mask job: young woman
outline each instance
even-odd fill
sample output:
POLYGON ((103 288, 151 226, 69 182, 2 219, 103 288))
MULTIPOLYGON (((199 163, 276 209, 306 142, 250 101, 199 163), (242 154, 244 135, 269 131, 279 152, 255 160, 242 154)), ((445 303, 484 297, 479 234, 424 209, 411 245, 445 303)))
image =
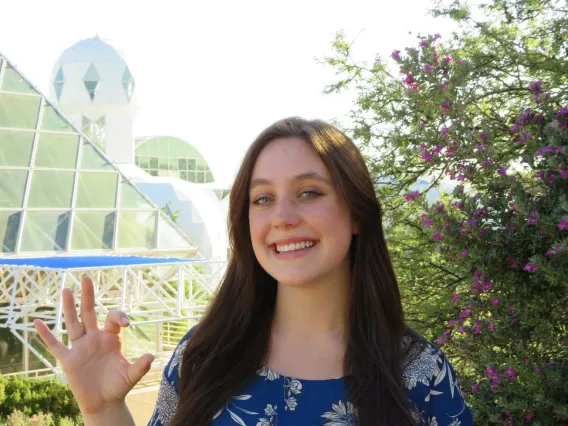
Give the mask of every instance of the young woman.
MULTIPOLYGON (((360 153, 349 137, 325 122, 291 118, 277 122, 262 132, 247 152, 230 194, 230 235, 232 254, 225 277, 203 320, 183 338, 165 369, 151 426, 309 426, 313 425, 348 426, 473 425, 471 415, 462 397, 455 372, 442 353, 405 325, 399 291, 383 234, 381 211, 368 170, 360 153)), ((65 318, 72 346, 71 350, 60 344, 40 320, 35 324, 38 332, 61 363, 84 416, 86 425, 121 425, 134 424, 123 399, 149 368, 153 358, 149 353, 132 365, 121 354, 118 332, 129 323, 124 312, 109 312, 103 331, 98 329, 91 281, 83 281, 82 326, 78 321, 71 292, 64 291, 65 318)))

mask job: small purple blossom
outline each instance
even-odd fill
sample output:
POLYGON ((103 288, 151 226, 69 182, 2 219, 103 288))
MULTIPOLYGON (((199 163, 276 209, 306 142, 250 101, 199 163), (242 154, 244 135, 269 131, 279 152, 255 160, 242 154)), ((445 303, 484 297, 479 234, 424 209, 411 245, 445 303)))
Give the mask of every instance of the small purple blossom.
POLYGON ((472 228, 476 227, 477 223, 477 221, 476 220, 472 218, 467 220, 467 224, 472 228))
POLYGON ((421 216, 421 220, 425 229, 428 229, 432 224, 433 223, 431 219, 430 220, 426 214, 422 214, 421 216))
POLYGON ((472 385, 472 393, 475 393, 479 391, 479 385, 476 383, 472 385))
POLYGON ((534 368, 534 372, 539 375, 542 373, 542 369, 539 364, 535 364, 534 368))
POLYGON ((448 327, 455 327, 457 323, 456 320, 452 319, 448 321, 448 327))
POLYGON ((505 167, 501 166, 498 170, 498 174, 503 176, 507 174, 507 169, 505 167))
POLYGON ((513 367, 512 366, 508 366, 510 367, 506 370, 505 369, 504 375, 510 380, 515 380, 517 376, 515 371, 513 367))
POLYGON ((471 315, 471 311, 470 309, 466 309, 460 313, 459 317, 460 319, 464 319, 470 316, 471 315))
POLYGON ((568 216, 566 215, 564 215, 561 220, 558 224, 557 227, 560 231, 564 231, 568 226, 568 216))
POLYGON ((409 72, 404 80, 406 84, 411 85, 414 83, 414 78, 412 74, 410 73, 409 72))
POLYGON ((443 129, 442 127, 440 134, 441 132, 441 135, 445 137, 446 136, 448 135, 448 128, 444 127, 443 129))
POLYGON ((461 296, 457 294, 453 293, 455 294, 452 294, 452 303, 454 303, 458 302, 461 298, 461 296))
POLYGON ((392 58, 398 61, 399 59, 400 61, 400 51, 398 50, 394 50, 391 55, 392 58))
POLYGON ((534 94, 539 94, 542 90, 542 82, 541 80, 537 80, 539 81, 531 82, 528 86, 528 90, 532 92, 534 94))
POLYGON ((490 323, 488 326, 488 330, 493 332, 494 330, 495 332, 495 328, 496 328, 494 323, 490 323))
POLYGON ((511 134, 515 134, 520 132, 523 128, 522 127, 519 123, 515 123, 510 129, 511 134))
POLYGON ((433 69, 434 71, 435 67, 428 64, 427 64, 425 65, 424 66, 424 72, 426 73, 430 73, 433 69))
POLYGON ((441 35, 438 33, 437 32, 434 36, 434 40, 437 40, 441 38, 441 35))
POLYGON ((405 196, 405 200, 408 201, 412 201, 416 199, 420 194, 420 192, 418 191, 414 191, 410 192, 405 196))
POLYGON ((494 306, 498 306, 500 303, 500 299, 496 298, 492 300, 492 305, 494 306))
POLYGON ((454 59, 450 56, 446 56, 443 60, 445 61, 443 62, 449 63, 454 61, 454 59))
POLYGON ((461 253, 462 258, 463 257, 467 256, 470 252, 468 249, 464 249, 461 253))
POLYGON ((533 263, 529 262, 530 263, 527 263, 523 269, 523 270, 527 272, 532 273, 536 272, 539 268, 539 266, 533 263))
POLYGON ((441 231, 436 231, 433 235, 433 239, 436 241, 442 241, 444 237, 442 236, 444 235, 439 232, 441 231))
POLYGON ((530 225, 534 225, 538 224, 538 218, 537 214, 535 210, 532 210, 529 215, 527 221, 528 224, 530 225))

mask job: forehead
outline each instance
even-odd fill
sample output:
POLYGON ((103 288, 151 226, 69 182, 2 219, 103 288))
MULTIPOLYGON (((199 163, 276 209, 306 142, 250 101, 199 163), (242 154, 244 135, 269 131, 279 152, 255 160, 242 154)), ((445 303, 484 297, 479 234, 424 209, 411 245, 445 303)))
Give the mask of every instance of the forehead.
POLYGON ((252 179, 261 178, 275 181, 282 179, 287 179, 300 174, 315 172, 329 179, 331 178, 330 174, 325 164, 311 144, 299 138, 282 138, 271 141, 261 152, 258 157, 253 170, 252 179))

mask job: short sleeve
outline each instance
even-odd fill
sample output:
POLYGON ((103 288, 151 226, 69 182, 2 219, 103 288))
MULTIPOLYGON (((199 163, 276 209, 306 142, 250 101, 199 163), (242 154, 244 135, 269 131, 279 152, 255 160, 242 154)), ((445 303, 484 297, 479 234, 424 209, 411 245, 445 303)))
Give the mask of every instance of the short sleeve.
POLYGON ((176 413, 178 405, 180 388, 179 381, 183 354, 188 342, 194 331, 192 328, 180 341, 164 370, 159 388, 157 400, 154 412, 147 426, 166 426, 170 424, 176 413))
POLYGON ((404 365, 403 380, 412 408, 412 415, 420 426, 473 426, 473 422, 471 412, 465 401, 459 385, 459 381, 453 368, 443 353, 432 345, 428 344, 424 346, 418 346, 404 365))

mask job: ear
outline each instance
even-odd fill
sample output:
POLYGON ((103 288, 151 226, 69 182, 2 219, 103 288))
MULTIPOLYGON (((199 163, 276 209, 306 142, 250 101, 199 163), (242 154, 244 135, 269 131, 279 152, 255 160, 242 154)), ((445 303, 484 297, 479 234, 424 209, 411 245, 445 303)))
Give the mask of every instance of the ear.
POLYGON ((358 224, 356 220, 357 219, 353 219, 352 232, 352 234, 357 235, 359 234, 359 229, 358 224))

